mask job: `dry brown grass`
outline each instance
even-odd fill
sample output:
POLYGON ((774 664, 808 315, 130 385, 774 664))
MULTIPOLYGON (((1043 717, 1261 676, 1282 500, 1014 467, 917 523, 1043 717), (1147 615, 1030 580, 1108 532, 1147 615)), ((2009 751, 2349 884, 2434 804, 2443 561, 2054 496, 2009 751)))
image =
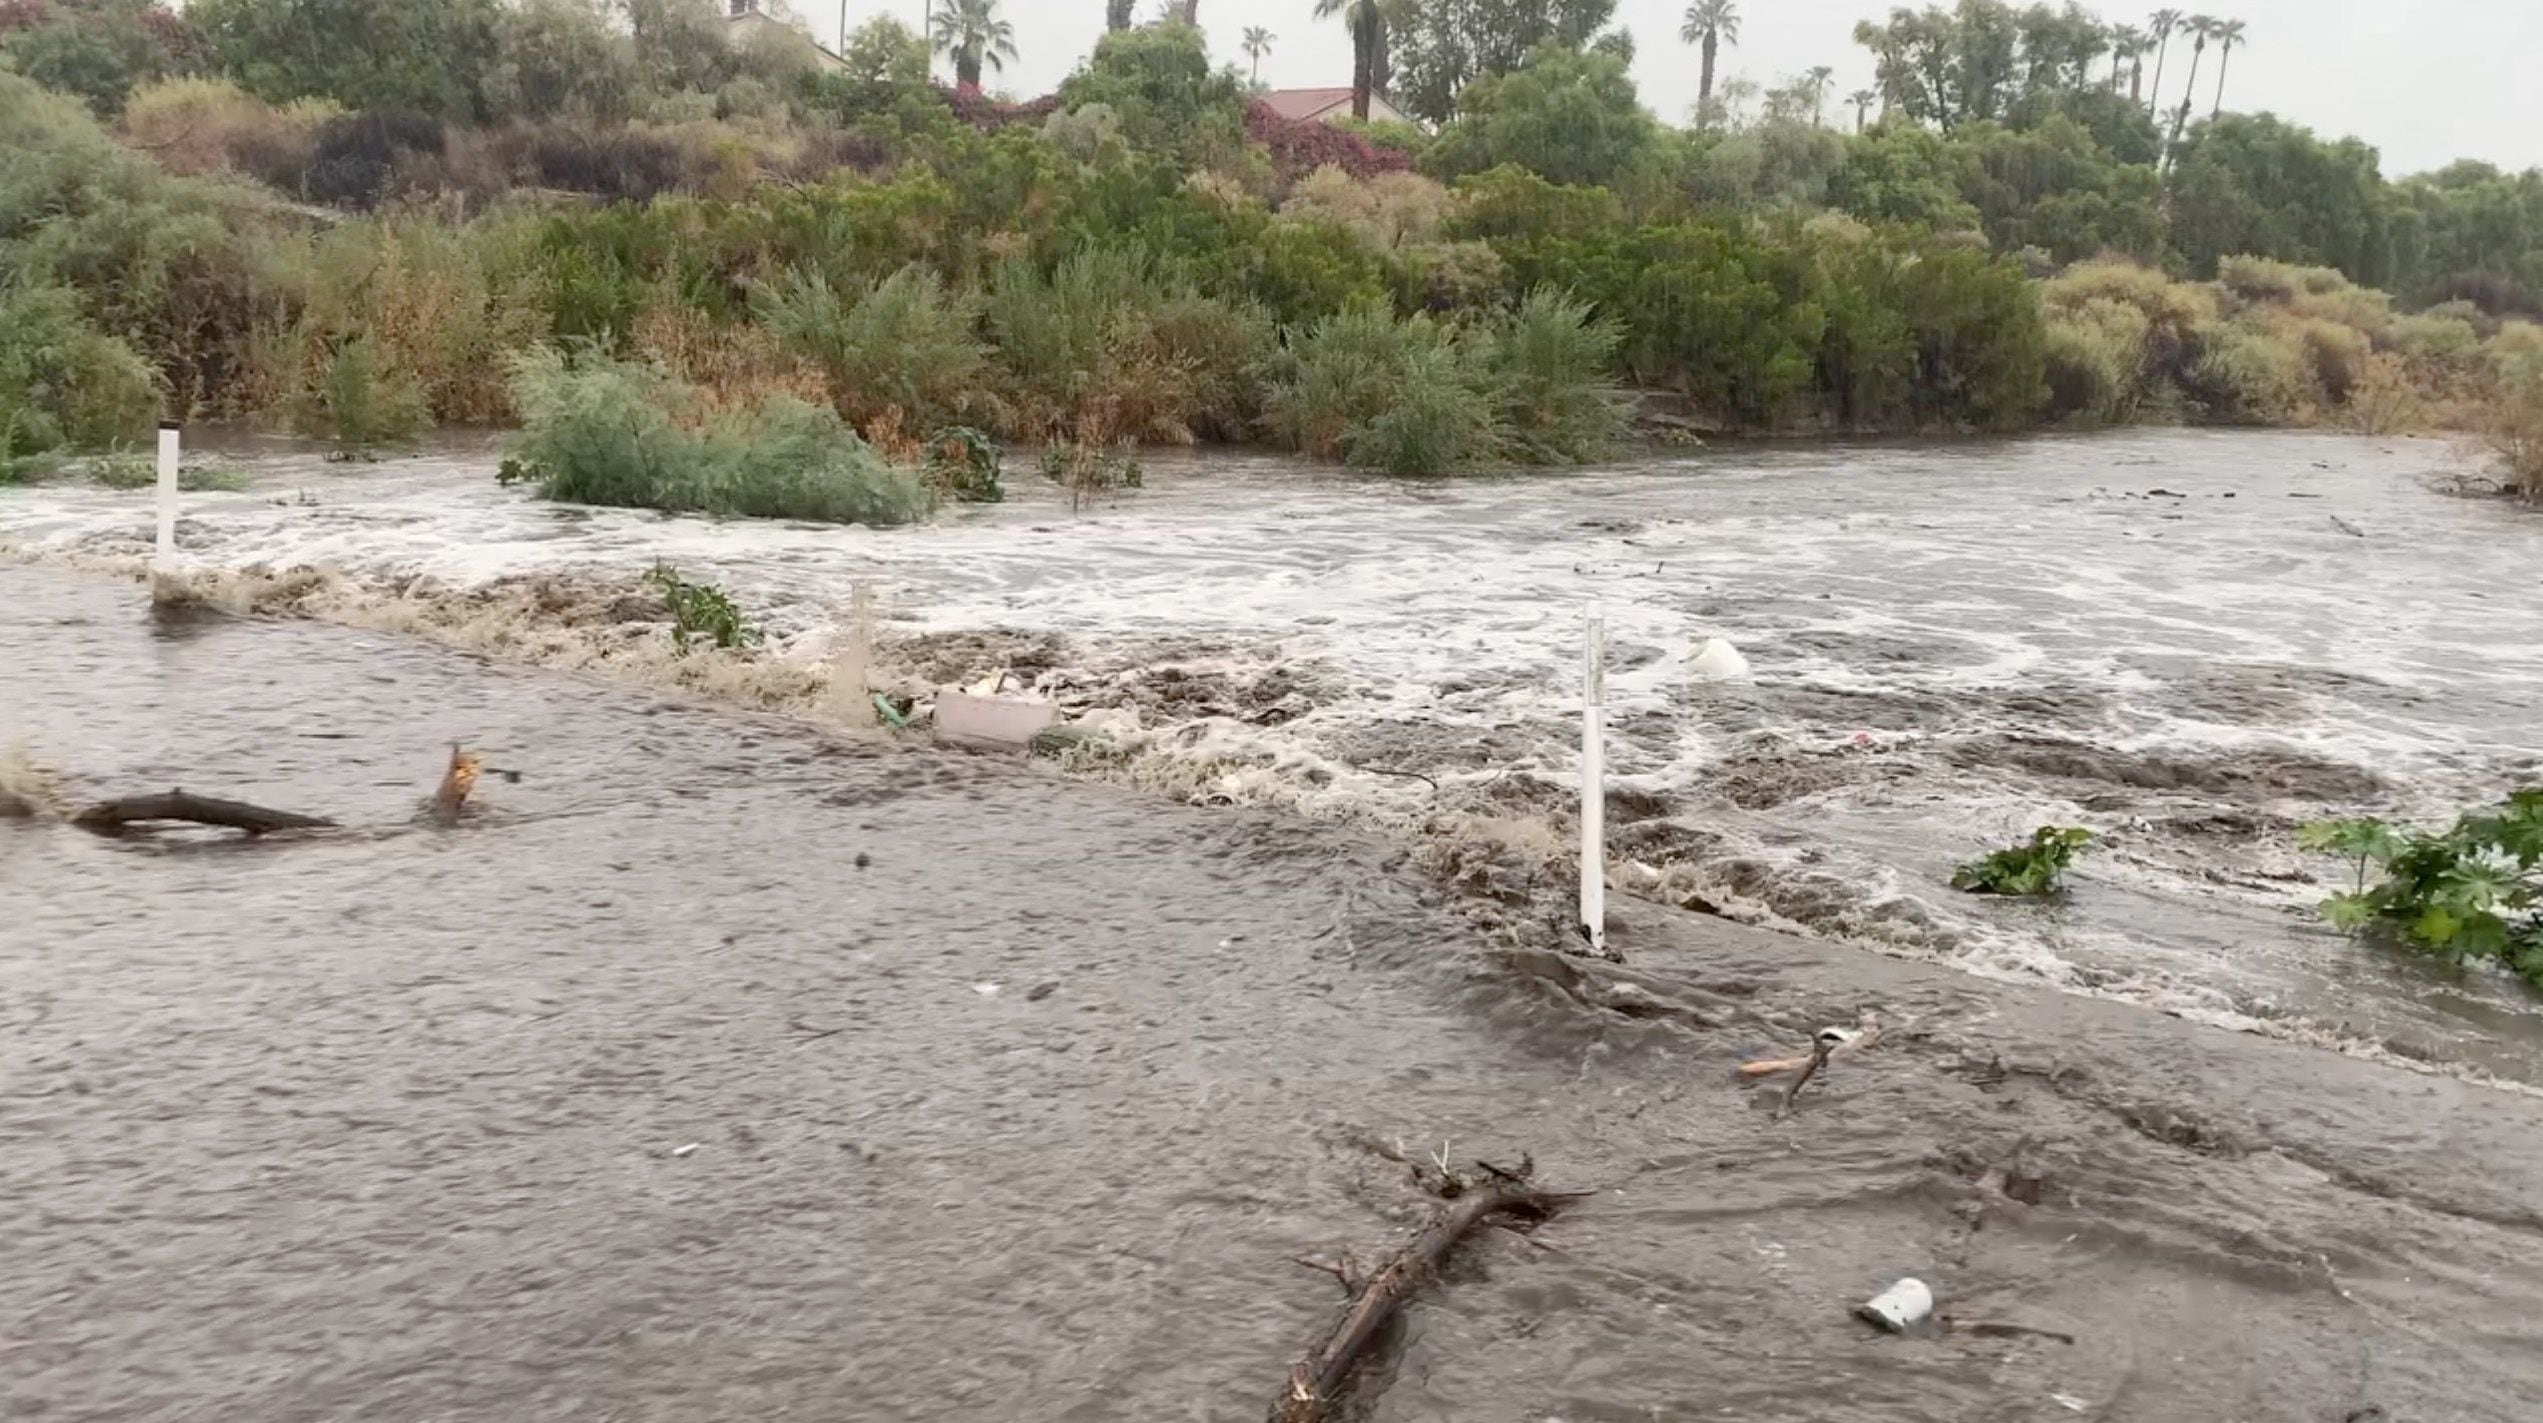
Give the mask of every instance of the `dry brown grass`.
POLYGON ((2424 427, 2428 403, 2402 358, 2386 353, 2368 355, 2357 381, 2350 392, 2345 412, 2348 424, 2362 434, 2378 436, 2424 427))
POLYGON ((123 141, 171 172, 188 176, 233 172, 275 181, 308 168, 317 128, 340 110, 326 101, 304 100, 282 107, 270 105, 223 79, 174 79, 142 88, 130 98, 119 126, 123 141))
POLYGON ((2511 491, 2529 500, 2543 501, 2543 371, 2502 383, 2483 428, 2491 449, 2501 463, 2504 481, 2511 491))
POLYGON ((669 302, 652 305, 639 315, 631 332, 636 352, 660 364, 676 378, 699 391, 703 403, 715 408, 742 408, 760 403, 773 394, 789 394, 815 404, 830 404, 830 394, 819 369, 785 351, 776 335, 763 325, 719 323, 694 308, 669 302))

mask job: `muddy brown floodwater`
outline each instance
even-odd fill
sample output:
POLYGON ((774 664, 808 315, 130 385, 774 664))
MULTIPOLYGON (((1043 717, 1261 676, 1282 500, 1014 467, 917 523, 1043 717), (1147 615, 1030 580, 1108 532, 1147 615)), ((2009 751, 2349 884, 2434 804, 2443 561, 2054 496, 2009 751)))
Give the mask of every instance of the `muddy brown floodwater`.
POLYGON ((22 736, 87 791, 188 787, 334 815, 353 829, 303 840, 97 839, 59 826, 0 822, 0 1344, 10 1417, 101 1419, 1256 1419, 1335 1304, 1335 1285, 1292 1257, 1382 1250, 1427 1208, 1374 1143, 1538 1163, 1549 1183, 1598 1193, 1532 1238, 1488 1236, 1414 1309, 1360 1395, 1368 1420, 2530 1420, 2543 1393, 2543 1105, 2530 1097, 1635 904, 1618 927, 1630 970, 1486 946, 1381 844, 1262 811, 1186 808, 1005 764, 869 744, 326 626, 218 617, 159 622, 127 583, 0 566, 0 734, 22 736), (1869 1009, 1891 1030, 1776 1119, 1733 1066, 1869 1009), (525 774, 455 831, 411 823, 451 739, 525 774), (1955 1329, 1910 1339, 1873 1334, 1847 1308, 1905 1273, 1931 1281, 1955 1329))

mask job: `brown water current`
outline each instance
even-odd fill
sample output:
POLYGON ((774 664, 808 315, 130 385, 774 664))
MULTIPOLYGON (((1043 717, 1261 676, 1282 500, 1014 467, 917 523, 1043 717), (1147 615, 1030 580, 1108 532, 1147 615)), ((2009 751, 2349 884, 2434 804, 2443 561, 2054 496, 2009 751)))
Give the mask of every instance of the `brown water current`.
POLYGON ((1596 1193, 1530 1237, 1487 1233, 1412 1310, 1354 1405, 1376 1423, 1628 1420, 2532 1420, 2543 1383, 2543 1100, 2097 1001, 1628 902, 1615 932, 1630 968, 1486 945, 1393 844, 1264 809, 1192 807, 1011 764, 830 737, 807 727, 316 623, 154 614, 131 584, 0 565, 0 730, 67 775, 72 797, 183 786, 336 817, 344 831, 246 844, 200 835, 99 839, 59 824, 0 824, 0 1412, 49 1420, 1257 1419, 1338 1298, 1297 1256, 1380 1252, 1430 1212, 1391 1151, 1536 1162, 1549 1184, 1596 1193), (1734 1066, 1869 1011, 1888 1031, 1777 1116, 1734 1066), (415 816, 452 740, 522 779, 488 778, 481 815, 445 830, 415 816), (1951 1328, 1895 1339, 1853 1320, 1848 1307, 1908 1273, 1932 1283, 1951 1328))

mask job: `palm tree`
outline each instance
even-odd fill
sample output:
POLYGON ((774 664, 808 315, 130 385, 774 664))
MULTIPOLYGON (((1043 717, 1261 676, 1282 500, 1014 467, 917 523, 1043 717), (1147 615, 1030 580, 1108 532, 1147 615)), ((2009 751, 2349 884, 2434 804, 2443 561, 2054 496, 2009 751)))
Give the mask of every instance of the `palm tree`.
POLYGON ((2246 23, 2239 20, 2224 21, 2216 28, 2221 47, 2216 103, 2211 119, 2221 116, 2223 94, 2232 51, 2236 45, 2245 41, 2246 23))
POLYGON ((2197 75, 2200 61, 2209 42, 2221 29, 2220 21, 2205 15, 2192 15, 2185 23, 2184 32, 2195 38, 2192 66, 2172 130, 2168 146, 2177 146, 2193 106, 2197 75))
POLYGON ((1240 48, 1252 62, 1251 80, 1258 84, 1260 62, 1272 49, 1277 37, 1267 29, 1259 26, 1248 26, 1243 32, 1240 48))
POLYGON ((1834 69, 1828 66, 1816 66, 1807 71, 1807 79, 1813 95, 1813 128, 1823 127, 1824 97, 1833 78, 1834 69))
POLYGON ((1855 132, 1859 135, 1864 132, 1868 122, 1868 114, 1871 107, 1879 98, 1878 92, 1870 89, 1864 89, 1853 92, 1847 99, 1857 110, 1857 124, 1855 132))
POLYGON ((1000 0, 946 0, 943 8, 934 13, 931 21, 935 51, 950 56, 955 66, 958 89, 977 90, 980 86, 983 63, 1003 74, 1004 61, 1018 57, 1012 24, 999 15, 1000 0))
POLYGON ((1127 30, 1132 25, 1136 0, 1107 0, 1107 30, 1116 32, 1127 30))
POLYGON ((2150 18, 2148 36, 2156 44, 2158 58, 2152 91, 2148 98, 2150 115, 2159 112, 2161 81, 2169 40, 2172 35, 2183 30, 2186 16, 2181 11, 2168 8, 2156 11, 2150 18))
POLYGON ((1341 15, 1352 31, 1354 55, 1353 94, 1353 116, 1362 121, 1368 120, 1372 96, 1379 87, 1384 64, 1387 21, 1382 0, 1317 0, 1314 15, 1321 20, 1341 15))
POLYGON ((2132 62, 2139 62, 2145 42, 2144 32, 2133 26, 2121 25, 2113 28, 2109 36, 2114 62, 2110 85, 2111 92, 2116 93, 2132 62))
POLYGON ((1714 92, 1718 49, 1722 43, 1738 46, 1740 22, 1736 0, 1693 0, 1686 13, 1681 33, 1681 42, 1701 45, 1701 63, 1699 110, 1708 109, 1714 92))

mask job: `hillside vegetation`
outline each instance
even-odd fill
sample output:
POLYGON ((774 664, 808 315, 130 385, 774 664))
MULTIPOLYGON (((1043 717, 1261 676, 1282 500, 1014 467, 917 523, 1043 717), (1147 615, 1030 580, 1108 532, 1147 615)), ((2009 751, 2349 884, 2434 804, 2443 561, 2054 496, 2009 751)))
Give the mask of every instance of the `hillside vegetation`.
MULTIPOLYGON (((2391 184, 2362 143, 2328 142, 2266 115, 2157 113, 2125 35, 2085 14, 1974 1, 1861 32, 1884 84, 1830 107, 1824 70, 1775 92, 1724 82, 1681 128, 1641 108, 1606 3, 1552 7, 1589 24, 1537 25, 1508 5, 1510 34, 1443 31, 1444 7, 1384 6, 1395 90, 1437 128, 1283 121, 1184 24, 1113 29, 1054 96, 1016 104, 930 81, 928 43, 883 19, 850 35, 837 66, 784 26, 732 27, 712 0, 199 0, 181 15, 134 0, 0 0, 0 460, 134 441, 160 415, 248 420, 371 446, 443 425, 506 426, 570 405, 576 380, 678 389, 659 449, 733 452, 750 430, 780 429, 900 455, 948 424, 1039 443, 1262 441, 1399 473, 1597 459, 1626 435, 1635 403, 1685 429, 1900 431, 2156 421, 2487 429, 2527 480, 2543 484, 2543 177, 2468 166, 2391 184), (1937 57, 1971 78, 1926 90, 1937 57)), ((1012 46, 994 0, 958 0, 932 39, 958 74, 993 76, 1012 46)), ((847 506, 906 508, 854 451, 823 455, 861 491, 847 506)))

